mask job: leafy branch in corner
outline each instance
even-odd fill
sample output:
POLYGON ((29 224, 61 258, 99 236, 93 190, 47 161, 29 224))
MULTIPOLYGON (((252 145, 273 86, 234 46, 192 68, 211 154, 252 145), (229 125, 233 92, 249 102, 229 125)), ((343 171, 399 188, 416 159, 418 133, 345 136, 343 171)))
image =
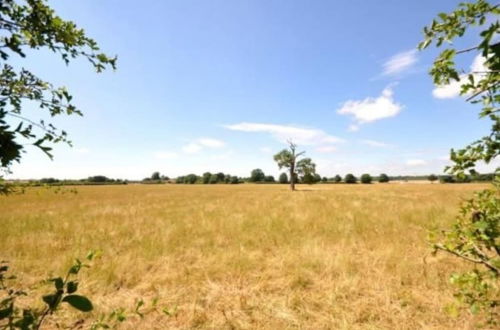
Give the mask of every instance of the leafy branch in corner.
POLYGON ((43 296, 44 307, 42 309, 31 307, 18 307, 17 300, 22 297, 27 296, 27 292, 22 290, 12 288, 8 283, 17 277, 7 274, 10 266, 5 262, 0 262, 0 329, 10 330, 17 329, 29 329, 38 330, 46 322, 47 318, 56 313, 63 303, 67 304, 76 309, 82 312, 89 312, 93 310, 93 306, 91 302, 87 297, 77 294, 79 283, 77 277, 81 269, 91 267, 88 263, 96 256, 96 252, 90 252, 83 262, 77 258, 64 277, 51 278, 46 282, 53 283, 54 288, 52 292, 43 296))
MULTIPOLYGON (((75 23, 61 19, 46 3, 46 0, 2 0, 0 4, 0 59, 4 62, 0 64, 0 168, 5 170, 14 162, 19 162, 26 145, 31 145, 41 150, 51 158, 52 145, 61 142, 71 145, 66 132, 58 129, 53 124, 30 118, 23 114, 27 104, 46 110, 51 117, 62 115, 82 115, 81 111, 72 103, 72 97, 65 87, 56 87, 35 75, 26 68, 15 68, 7 63, 13 55, 27 57, 26 49, 39 50, 45 48, 61 56, 64 63, 69 64, 72 59, 81 58, 86 58, 98 73, 108 68, 115 69, 117 58, 109 56, 101 52, 96 42, 85 34, 84 30, 77 27, 75 23)), ((7 193, 7 191, 0 182, 0 193, 7 193)))
MULTIPOLYGON (((451 44, 455 38, 461 37, 473 26, 483 26, 479 34, 480 42, 476 45, 459 51, 451 47, 443 50, 435 60, 430 72, 435 85, 446 85, 456 80, 461 85, 460 94, 466 98, 466 102, 482 105, 478 118, 488 118, 492 122, 490 133, 459 150, 452 149, 450 155, 453 164, 445 170, 463 179, 468 174, 477 175, 476 167, 479 162, 491 164, 500 155, 500 120, 498 103, 500 103, 500 44, 495 38, 500 32, 500 24, 498 19, 489 20, 490 16, 497 19, 500 12, 499 4, 493 5, 484 0, 477 0, 469 3, 460 3, 455 11, 448 13, 442 13, 428 26, 423 29, 425 38, 419 45, 419 49, 425 49, 434 42, 438 48, 446 43, 451 44), (455 56, 471 53, 475 53, 475 64, 481 64, 482 69, 466 73, 456 67, 455 56)), ((460 304, 469 306, 471 312, 475 314, 482 312, 487 316, 487 321, 494 324, 498 323, 499 318, 500 274, 500 172, 497 167, 492 188, 479 192, 462 206, 460 213, 451 229, 443 231, 439 234, 433 234, 432 241, 434 252, 443 251, 469 263, 472 269, 463 273, 454 273, 449 280, 458 287, 456 295, 460 304)))

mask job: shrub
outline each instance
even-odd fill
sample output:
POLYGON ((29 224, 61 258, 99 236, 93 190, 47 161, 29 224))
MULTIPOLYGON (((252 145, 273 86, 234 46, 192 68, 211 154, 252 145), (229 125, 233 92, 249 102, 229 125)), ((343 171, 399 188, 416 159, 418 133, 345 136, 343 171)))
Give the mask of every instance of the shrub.
POLYGON ((382 175, 381 173, 378 179, 378 182, 381 183, 386 183, 390 181, 390 179, 387 174, 383 173, 382 175))
POLYGON ((352 174, 350 173, 346 175, 344 179, 344 182, 348 184, 353 184, 357 182, 357 178, 352 174))
POLYGON ((264 172, 260 169, 254 169, 253 171, 252 169, 251 175, 249 179, 250 182, 261 182, 265 180, 265 176, 264 172))
POLYGON ((269 176, 265 176, 264 181, 265 182, 269 183, 273 183, 275 182, 275 178, 271 175, 267 175, 269 176))
POLYGON ((372 178, 370 174, 362 174, 361 179, 360 177, 361 183, 366 184, 370 184, 372 182, 372 178))
POLYGON ((285 173, 281 173, 279 177, 279 183, 284 184, 285 184, 289 183, 287 174, 285 173))
POLYGON ((433 182, 438 180, 438 177, 436 175, 432 174, 428 176, 428 179, 432 184, 433 182))

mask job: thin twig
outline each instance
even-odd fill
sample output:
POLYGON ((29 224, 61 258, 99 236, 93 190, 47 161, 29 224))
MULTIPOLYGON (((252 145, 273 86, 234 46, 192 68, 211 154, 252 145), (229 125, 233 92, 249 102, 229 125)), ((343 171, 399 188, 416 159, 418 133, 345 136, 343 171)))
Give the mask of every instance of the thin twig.
POLYGON ((486 261, 482 260, 475 259, 464 255, 454 251, 446 248, 440 245, 436 245, 435 247, 440 250, 444 251, 459 257, 470 262, 478 264, 482 264, 497 274, 500 272, 495 266, 486 261))

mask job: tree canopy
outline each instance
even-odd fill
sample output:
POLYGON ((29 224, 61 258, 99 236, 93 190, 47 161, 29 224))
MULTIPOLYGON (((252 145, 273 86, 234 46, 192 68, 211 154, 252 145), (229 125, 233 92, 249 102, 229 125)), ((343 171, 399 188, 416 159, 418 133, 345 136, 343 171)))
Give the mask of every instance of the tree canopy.
POLYGON ((296 167, 297 162, 298 158, 302 156, 306 152, 297 152, 296 150, 297 146, 293 142, 289 142, 289 149, 284 149, 282 150, 274 156, 274 160, 275 160, 280 170, 283 168, 289 169, 290 184, 290 188, 292 191, 295 190, 295 185, 297 176, 296 167))
POLYGON ((27 49, 47 49, 59 55, 65 64, 69 64, 71 60, 80 57, 86 58, 98 73, 108 68, 116 68, 116 57, 111 57, 101 52, 96 42, 85 34, 84 30, 77 27, 75 23, 61 19, 47 4, 45 0, 2 0, 0 4, 0 56, 4 63, 0 68, 0 170, 7 171, 9 166, 15 161, 19 162, 26 145, 31 145, 38 148, 52 158, 51 149, 51 144, 62 142, 71 144, 66 131, 57 129, 53 124, 34 118, 27 117, 23 112, 25 103, 34 104, 46 112, 52 117, 60 115, 82 115, 81 111, 72 102, 72 97, 66 88, 54 86, 49 82, 38 77, 29 70, 23 67, 19 68, 9 64, 11 56, 27 57, 27 49))
MULTIPOLYGON (((449 173, 457 176, 457 180, 468 180, 466 173, 475 175, 477 162, 490 163, 498 157, 500 150, 500 122, 499 109, 500 96, 498 92, 500 85, 500 44, 497 37, 500 32, 500 23, 498 19, 500 12, 499 4, 492 4, 484 0, 478 0, 466 3, 460 3, 452 13, 442 13, 428 26, 424 28, 424 39, 418 47, 423 50, 433 43, 438 47, 448 45, 438 56, 430 70, 434 83, 438 85, 446 85, 453 81, 458 82, 461 87, 460 93, 469 103, 482 105, 478 117, 490 119, 491 127, 489 134, 458 150, 452 149, 450 155, 453 165, 446 168, 449 173), (466 73, 455 64, 456 55, 471 54, 483 64, 480 70, 466 73), (465 49, 456 49, 454 45, 455 38, 464 36, 469 31, 479 31, 479 35, 475 37, 476 43, 465 49)), ((485 190, 476 194, 474 198, 463 204, 456 222, 450 230, 444 231, 433 242, 434 252, 443 251, 467 261, 475 266, 470 271, 452 275, 451 280, 458 288, 456 295, 461 303, 469 304, 471 313, 485 312, 489 322, 498 322, 498 311, 500 288, 500 191, 499 170, 497 167, 493 189, 485 190)), ((446 176, 440 180, 456 181, 452 176, 446 176)))

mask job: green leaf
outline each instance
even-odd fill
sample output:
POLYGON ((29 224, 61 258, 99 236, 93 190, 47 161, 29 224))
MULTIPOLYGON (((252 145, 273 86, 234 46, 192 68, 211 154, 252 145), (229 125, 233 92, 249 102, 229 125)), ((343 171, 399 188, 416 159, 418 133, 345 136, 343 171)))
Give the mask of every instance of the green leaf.
POLYGON ((71 281, 67 283, 66 288, 67 293, 70 294, 76 292, 78 287, 78 282, 74 281, 71 281))
POLYGON ((62 290, 64 285, 63 279, 60 277, 56 278, 49 280, 54 282, 54 287, 55 285, 56 290, 62 290))
POLYGON ((77 309, 83 312, 89 312, 93 310, 93 306, 90 300, 87 298, 83 296, 77 295, 69 295, 64 297, 62 301, 66 302, 76 309, 77 309))
POLYGON ((0 320, 8 317, 12 314, 13 308, 12 310, 12 306, 11 304, 8 308, 0 310, 0 320))
POLYGON ((47 295, 44 295, 42 298, 43 301, 52 309, 56 307, 57 305, 58 300, 60 296, 57 294, 51 294, 47 295))

